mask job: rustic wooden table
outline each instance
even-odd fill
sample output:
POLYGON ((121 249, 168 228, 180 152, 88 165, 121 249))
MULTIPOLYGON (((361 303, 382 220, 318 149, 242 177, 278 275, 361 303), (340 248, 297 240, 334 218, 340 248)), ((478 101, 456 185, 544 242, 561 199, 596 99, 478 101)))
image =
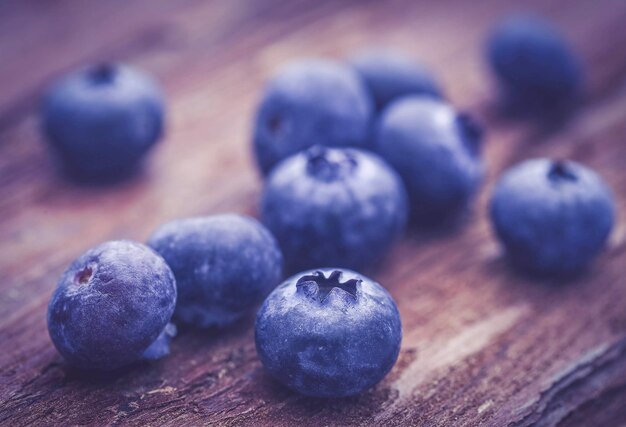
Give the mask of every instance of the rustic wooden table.
POLYGON ((13 426, 55 424, 198 425, 529 425, 626 426, 626 218, 619 221, 607 250, 586 274, 564 285, 524 278, 509 269, 489 228, 485 205, 496 177, 510 164, 535 156, 573 157, 597 169, 615 190, 621 212, 626 212, 626 5, 623 0, 591 1, 578 0, 528 1, 524 5, 551 18, 572 41, 589 67, 587 100, 568 121, 559 126, 505 118, 494 111, 494 91, 481 57, 484 34, 500 15, 520 4, 496 0, 476 2, 279 1, 40 1, 0 1, 0 424, 13 426), (144 240, 158 224, 177 217, 232 211, 255 214, 260 185, 249 151, 251 117, 264 80, 287 61, 305 55, 341 58, 355 49, 373 44, 397 46, 430 64, 441 79, 451 102, 483 119, 489 130, 485 152, 490 171, 472 216, 458 229, 437 233, 411 232, 373 275, 388 288, 398 302, 404 325, 403 345, 397 365, 382 383, 358 398, 324 401, 297 396, 267 378, 257 358, 253 340, 253 315, 225 331, 183 331, 174 342, 172 356, 157 363, 138 366, 114 377, 88 378, 67 368, 49 340, 45 322, 46 305, 60 273, 75 256, 101 241, 118 238, 144 240), (37 128, 37 103, 44 87, 71 67, 105 58, 124 59, 157 75, 169 97, 168 134, 150 160, 147 170, 134 180, 112 188, 95 188, 68 183, 54 170, 37 128))

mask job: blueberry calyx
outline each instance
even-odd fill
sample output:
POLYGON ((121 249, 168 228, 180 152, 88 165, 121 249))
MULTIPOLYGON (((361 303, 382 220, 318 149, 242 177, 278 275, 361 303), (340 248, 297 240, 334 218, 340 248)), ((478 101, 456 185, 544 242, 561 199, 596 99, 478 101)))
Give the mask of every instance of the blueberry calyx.
POLYGON ((457 115, 456 120, 457 125, 467 148, 472 154, 477 156, 480 152, 484 134, 484 130, 482 126, 467 113, 461 113, 457 115))
POLYGON ((335 150, 330 150, 322 146, 313 146, 306 152, 307 162, 307 173, 312 176, 323 181, 331 181, 336 180, 349 174, 357 165, 356 159, 348 153, 335 150))
POLYGON ((548 174, 549 179, 554 182, 563 181, 576 181, 577 177, 574 173, 566 160, 554 160, 551 165, 548 174))
POLYGON ((84 285, 88 283, 90 283, 89 282, 93 276, 95 268, 94 266, 90 264, 91 265, 87 265, 78 271, 75 275, 74 280, 77 285, 84 285))
POLYGON ((92 81, 97 84, 103 84, 110 83, 114 79, 116 72, 116 67, 114 63, 104 62, 97 65, 91 69, 89 73, 92 81))
POLYGON ((350 279, 344 282, 339 281, 343 272, 336 270, 331 273, 329 277, 325 277, 322 271, 317 271, 310 275, 303 275, 296 283, 297 289, 309 297, 317 301, 321 302, 326 299, 333 289, 337 288, 344 292, 353 301, 357 301, 357 286, 361 283, 361 279, 350 279))

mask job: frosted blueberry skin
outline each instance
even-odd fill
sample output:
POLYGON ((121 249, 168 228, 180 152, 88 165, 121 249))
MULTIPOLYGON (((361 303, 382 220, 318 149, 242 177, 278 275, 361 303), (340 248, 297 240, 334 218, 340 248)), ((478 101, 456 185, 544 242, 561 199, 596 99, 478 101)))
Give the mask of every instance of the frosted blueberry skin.
POLYGON ((203 328, 214 326, 225 326, 237 320, 261 303, 263 299, 282 279, 282 255, 276 241, 269 231, 253 218, 234 214, 222 214, 213 216, 183 219, 170 222, 157 229, 148 241, 148 245, 164 257, 174 273, 178 288, 178 301, 176 306, 175 317, 182 322, 203 328))
POLYGON ((513 264, 529 272, 547 275, 567 275, 575 273, 584 268, 602 249, 613 226, 615 213, 614 199, 610 189, 595 172, 573 161, 554 161, 547 159, 534 159, 523 162, 509 170, 499 179, 491 200, 491 215, 492 225, 513 264))
POLYGON ((537 17, 522 15, 516 15, 503 20, 492 32, 487 42, 487 60, 501 87, 505 101, 515 108, 529 110, 537 109, 543 111, 547 109, 569 107, 582 91, 583 79, 582 66, 570 47, 557 31, 547 22, 537 17))
POLYGON ((347 60, 363 81, 373 100, 377 111, 382 111, 390 102, 403 96, 414 95, 420 95, 435 98, 442 98, 441 89, 429 70, 423 65, 418 63, 398 52, 392 50, 378 49, 361 51, 347 60))
POLYGON ((268 83, 257 111, 253 142, 257 163, 264 176, 281 160, 300 151, 317 144, 336 147, 343 146, 365 147, 368 143, 368 135, 372 109, 371 101, 358 76, 349 67, 329 61, 321 60, 304 60, 289 65, 268 83))
POLYGON ((288 158, 276 167, 268 178, 261 199, 261 220, 273 233, 282 249, 288 270, 292 272, 331 265, 356 269, 371 267, 385 255, 404 229, 408 214, 408 206, 404 188, 397 174, 375 154, 355 149, 337 149, 315 146, 306 151, 288 158))
MULTIPOLYGON (((68 363, 79 368, 108 371, 116 369, 142 359, 144 351, 157 339, 167 326, 174 310, 176 299, 176 285, 172 272, 163 259, 148 247, 129 241, 110 241, 89 250, 73 262, 61 277, 49 303, 47 317, 49 334, 55 346, 68 363)), ((161 343, 159 352, 147 358, 154 359, 169 353, 166 343, 161 343)))
POLYGON ((334 269, 323 269, 304 272, 290 278, 274 290, 265 301, 257 314, 255 338, 257 351, 266 370, 272 377, 296 392, 312 397, 345 397, 359 394, 381 381, 394 365, 399 353, 402 335, 401 320, 394 300, 378 283, 353 271, 334 269))
POLYGON ((42 127, 52 149, 67 172, 76 179, 87 181, 105 182, 128 176, 137 169, 140 162, 162 134, 164 115, 164 100, 160 90, 152 78, 139 70, 123 64, 106 63, 86 68, 72 73, 54 85, 45 96, 42 107, 42 127))
POLYGON ((407 189, 411 206, 411 213, 413 220, 419 223, 439 222, 455 216, 467 206, 479 187, 483 174, 483 168, 480 152, 482 140, 482 129, 466 114, 459 114, 446 103, 428 98, 411 96, 403 98, 391 104, 383 114, 376 130, 375 149, 401 176, 407 189))

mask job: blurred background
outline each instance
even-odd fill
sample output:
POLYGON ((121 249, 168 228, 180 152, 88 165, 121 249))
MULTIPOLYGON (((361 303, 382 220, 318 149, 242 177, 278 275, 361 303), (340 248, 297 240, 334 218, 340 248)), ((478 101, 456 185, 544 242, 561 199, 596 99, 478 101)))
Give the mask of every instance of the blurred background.
MULTIPOLYGON (((18 221, 9 227, 41 241, 42 234, 59 233, 69 239, 76 232, 87 245, 105 235, 141 238, 159 223, 182 213, 198 213, 221 209, 252 210, 252 203, 242 206, 242 200, 251 200, 258 187, 250 149, 252 118, 264 81, 287 62, 304 56, 342 58, 361 48, 375 46, 398 48, 431 67, 452 104, 484 119, 495 96, 491 79, 483 60, 483 42, 490 27, 503 15, 520 9, 520 2, 482 1, 468 6, 465 2, 289 1, 193 1, 75 2, 7 1, 0 3, 0 51, 2 55, 0 110, 1 148, 0 171, 2 181, 21 188, 19 192, 3 189, 2 212, 22 209, 25 203, 37 202, 19 216, 3 215, 5 220, 18 221), (71 69, 107 59, 126 61, 154 75, 167 92, 167 134, 150 160, 145 175, 116 189, 86 189, 62 183, 47 155, 37 128, 37 106, 45 87, 71 69), (49 209, 44 223, 26 217, 44 206, 49 209), (219 179, 222 170, 238 170, 226 179, 219 179), (123 225, 141 216, 141 225, 123 225), (70 209, 73 215, 64 215, 64 209, 70 209), (44 225, 56 220, 54 228, 44 225), (117 221, 104 220, 114 215, 117 221)), ((555 1, 524 2, 524 9, 547 17, 559 28, 591 67, 588 74, 589 100, 603 95, 610 83, 622 76, 623 69, 614 64, 624 55, 616 54, 620 36, 607 43, 607 35, 618 31, 624 12, 620 1, 566 3, 555 1)))

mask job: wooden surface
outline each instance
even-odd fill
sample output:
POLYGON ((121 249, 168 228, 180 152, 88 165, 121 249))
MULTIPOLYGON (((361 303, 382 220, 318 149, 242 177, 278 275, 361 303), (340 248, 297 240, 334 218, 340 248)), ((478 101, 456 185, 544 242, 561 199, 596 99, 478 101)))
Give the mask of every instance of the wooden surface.
POLYGON ((584 105, 561 127, 505 118, 493 111, 494 91, 480 54, 486 29, 503 13, 522 4, 497 0, 476 2, 326 1, 80 1, 21 1, 0 1, 0 424, 13 426, 54 424, 211 425, 288 425, 603 426, 626 425, 626 161, 626 5, 623 0, 591 1, 578 0, 528 1, 524 5, 551 18, 573 42, 588 66, 588 92, 584 105), (251 117, 264 80, 287 61, 306 55, 340 58, 368 44, 397 46, 432 65, 453 104, 482 118, 489 130, 485 152, 490 171, 473 213, 461 228, 438 233, 410 232, 373 276, 388 288, 398 302, 404 326, 403 347, 397 364, 382 383, 359 398, 324 401, 301 397, 272 382, 264 373, 253 348, 253 315, 226 331, 182 331, 168 359, 135 367, 115 377, 87 378, 67 368, 48 338, 45 322, 46 304, 60 274, 72 259, 100 241, 121 238, 143 241, 158 224, 177 217, 232 211, 255 214, 260 185, 249 151, 251 117), (140 177, 114 188, 87 187, 66 182, 51 165, 37 128, 37 103, 44 87, 53 79, 80 64, 107 58, 126 60, 155 74, 169 95, 168 133, 140 177), (485 205, 496 177, 510 164, 534 156, 574 157, 597 169, 615 190, 621 215, 607 250, 584 276, 562 285, 521 277, 509 269, 490 230, 485 205))

